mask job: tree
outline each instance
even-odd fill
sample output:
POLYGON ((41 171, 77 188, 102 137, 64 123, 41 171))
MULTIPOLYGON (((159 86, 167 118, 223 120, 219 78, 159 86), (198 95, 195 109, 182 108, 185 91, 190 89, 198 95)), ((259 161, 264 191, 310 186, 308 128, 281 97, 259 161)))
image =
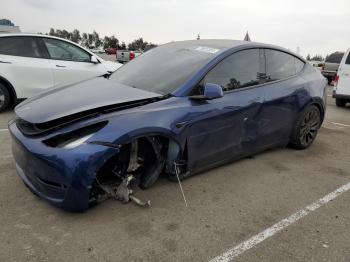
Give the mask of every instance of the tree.
POLYGON ((51 36, 55 36, 56 35, 55 30, 56 29, 50 28, 49 35, 51 36))
POLYGON ((88 34, 87 42, 89 47, 92 46, 92 45, 94 41, 94 35, 92 34, 88 34))
POLYGON ((144 50, 144 49, 147 45, 148 43, 143 40, 143 38, 139 38, 128 44, 128 49, 131 50, 144 50))
POLYGON ((322 56, 322 55, 317 54, 311 58, 311 60, 316 61, 323 61, 324 60, 322 56))
POLYGON ((126 49, 126 45, 124 41, 122 43, 118 48, 118 49, 125 50, 126 49))
POLYGON ((75 28, 71 34, 71 41, 76 42, 74 43, 79 43, 81 39, 80 33, 79 30, 76 29, 75 28))
POLYGON ((110 47, 110 37, 106 36, 105 36, 103 40, 103 45, 104 49, 106 49, 110 47))
POLYGON ((82 36, 82 45, 86 47, 88 46, 88 34, 87 33, 83 33, 82 36))
POLYGON ((309 53, 306 58, 307 61, 311 61, 311 57, 309 53))

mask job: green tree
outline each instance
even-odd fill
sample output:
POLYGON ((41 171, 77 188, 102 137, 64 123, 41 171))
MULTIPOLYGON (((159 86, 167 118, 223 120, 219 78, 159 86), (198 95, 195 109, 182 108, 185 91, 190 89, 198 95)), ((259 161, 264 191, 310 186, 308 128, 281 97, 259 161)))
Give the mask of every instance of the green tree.
POLYGON ((143 38, 139 38, 128 44, 128 49, 131 50, 144 50, 148 43, 149 42, 144 41, 143 38))
POLYGON ((56 36, 55 29, 51 28, 50 27, 49 35, 52 36, 56 36))
POLYGON ((307 61, 310 61, 311 59, 311 57, 309 53, 306 58, 307 61))
POLYGON ((71 41, 76 42, 74 43, 78 43, 80 42, 82 38, 81 38, 79 30, 76 29, 75 28, 71 34, 71 41))
POLYGON ((82 36, 82 45, 86 47, 88 46, 88 34, 87 33, 83 33, 82 36))
POLYGON ((125 50, 126 49, 126 45, 124 41, 123 41, 121 45, 117 47, 119 48, 117 49, 125 50))

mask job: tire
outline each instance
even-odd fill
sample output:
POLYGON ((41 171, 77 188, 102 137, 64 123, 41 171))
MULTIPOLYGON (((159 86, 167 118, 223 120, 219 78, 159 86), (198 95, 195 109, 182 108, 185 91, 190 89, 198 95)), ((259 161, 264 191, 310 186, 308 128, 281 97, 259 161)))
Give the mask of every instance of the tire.
POLYGON ((0 82, 0 112, 4 111, 8 106, 10 104, 11 98, 7 88, 2 84, 0 82))
POLYGON ((293 148, 298 149, 306 149, 312 144, 316 137, 319 129, 321 125, 321 116, 320 111, 315 105, 311 105, 304 109, 300 115, 292 132, 292 133, 289 145, 293 148))
POLYGON ((346 100, 342 99, 336 98, 336 106, 340 107, 344 107, 346 104, 346 100))

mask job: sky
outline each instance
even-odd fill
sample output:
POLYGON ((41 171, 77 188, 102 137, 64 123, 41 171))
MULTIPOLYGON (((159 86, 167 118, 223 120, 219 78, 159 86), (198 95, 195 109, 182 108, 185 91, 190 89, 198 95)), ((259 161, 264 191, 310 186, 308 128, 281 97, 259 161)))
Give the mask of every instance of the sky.
POLYGON ((282 46, 295 52, 299 46, 301 55, 305 57, 308 53, 325 55, 335 51, 344 51, 350 47, 350 0, 243 0, 238 1, 232 0, 111 0, 0 0, 0 18, 8 18, 22 29, 20 31, 33 33, 40 32, 47 33, 50 28, 72 30, 76 28, 82 32, 91 32, 95 30, 102 36, 114 34, 121 41, 130 42, 139 37, 143 37, 146 41, 158 44, 182 40, 195 39, 199 33, 202 39, 243 39, 248 30, 252 41, 267 43, 282 46))

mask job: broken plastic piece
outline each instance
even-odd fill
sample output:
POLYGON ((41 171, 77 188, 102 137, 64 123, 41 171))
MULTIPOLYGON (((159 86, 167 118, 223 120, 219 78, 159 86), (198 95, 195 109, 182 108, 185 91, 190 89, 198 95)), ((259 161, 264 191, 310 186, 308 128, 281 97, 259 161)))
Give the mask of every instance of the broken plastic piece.
POLYGON ((151 202, 150 200, 146 201, 143 201, 138 198, 134 196, 132 196, 133 191, 129 186, 131 181, 135 179, 136 178, 132 175, 128 175, 128 176, 124 178, 120 185, 115 189, 115 198, 123 203, 127 203, 131 201, 130 200, 134 202, 138 205, 142 207, 149 207, 151 206, 151 202))

